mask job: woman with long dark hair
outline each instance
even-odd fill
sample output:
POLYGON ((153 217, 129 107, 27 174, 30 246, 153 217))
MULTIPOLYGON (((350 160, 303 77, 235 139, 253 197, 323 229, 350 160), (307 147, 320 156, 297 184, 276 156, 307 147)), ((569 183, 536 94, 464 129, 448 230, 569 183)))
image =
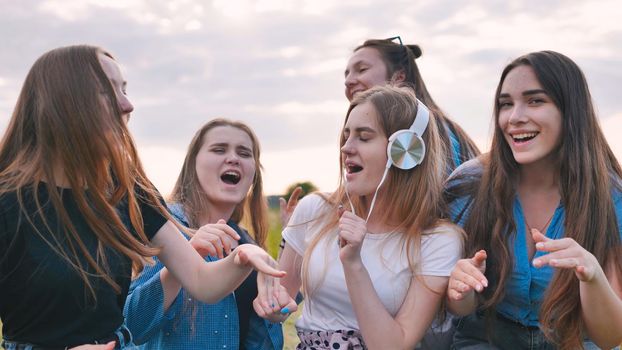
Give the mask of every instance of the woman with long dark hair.
POLYGON ((451 177, 447 189, 454 220, 464 227, 468 237, 466 247, 468 259, 459 260, 452 273, 448 287, 449 309, 464 316, 458 321, 454 349, 480 349, 501 348, 524 349, 572 349, 601 347, 607 349, 622 343, 622 191, 622 171, 599 126, 585 77, 579 67, 568 57, 552 51, 541 51, 519 57, 504 68, 495 96, 495 130, 490 153, 463 165, 451 177))

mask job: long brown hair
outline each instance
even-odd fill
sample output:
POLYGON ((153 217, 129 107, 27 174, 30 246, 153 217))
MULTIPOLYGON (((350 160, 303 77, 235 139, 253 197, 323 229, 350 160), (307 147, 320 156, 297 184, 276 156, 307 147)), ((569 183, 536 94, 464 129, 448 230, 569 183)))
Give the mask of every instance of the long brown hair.
MULTIPOLYGON (((406 246, 406 254, 412 269, 417 269, 412 260, 419 256, 420 241, 423 232, 435 227, 440 223, 439 219, 443 213, 442 188, 446 170, 445 157, 445 149, 442 145, 436 126, 437 120, 431 112, 428 126, 422 137, 426 145, 426 155, 421 164, 411 170, 404 170, 394 167, 390 168, 385 182, 382 186, 383 195, 378 197, 375 210, 384 213, 379 220, 396 226, 395 232, 401 232, 406 246)), ((350 104, 344 123, 344 127, 353 109, 362 103, 371 103, 376 110, 378 118, 377 122, 381 130, 387 138, 396 131, 409 128, 415 119, 418 107, 415 96, 411 89, 388 86, 376 86, 357 95, 350 104)), ((345 184, 342 173, 339 188, 326 200, 332 209, 319 213, 317 223, 322 225, 319 232, 310 243, 303 256, 302 271, 303 290, 309 302, 313 290, 308 289, 308 280, 309 262, 312 252, 319 242, 333 232, 338 223, 339 218, 337 206, 341 204, 348 209, 349 205, 345 190, 345 184)), ((352 196, 352 201, 356 212, 365 217, 370 205, 364 197, 352 196)), ((340 149, 345 144, 346 140, 342 132, 340 140, 340 149)), ((345 159, 341 153, 340 164, 343 169, 345 159)))
POLYGON ((182 204, 191 228, 198 228, 200 224, 198 220, 202 214, 209 210, 209 203, 205 193, 200 184, 196 171, 196 158, 198 153, 205 141, 205 135, 213 128, 224 126, 236 128, 244 132, 250 137, 253 148, 253 156, 255 163, 255 176, 248 194, 236 207, 230 219, 238 223, 243 219, 252 224, 253 237, 259 246, 264 247, 267 236, 267 205, 263 193, 262 166, 260 160, 260 147, 258 139, 250 127, 241 122, 220 118, 216 118, 205 124, 195 135, 190 144, 180 173, 173 189, 171 196, 172 201, 182 204))
MULTIPOLYGON (((436 115, 438 133, 442 141, 450 151, 453 149, 450 137, 446 129, 446 126, 456 136, 460 149, 460 164, 481 154, 477 146, 461 127, 446 115, 435 102, 428 90, 416 63, 416 59, 422 55, 422 49, 417 45, 402 45, 387 39, 369 39, 359 46, 355 48, 354 52, 365 47, 372 48, 378 51, 387 68, 387 81, 397 72, 402 71, 405 76, 404 82, 414 89, 416 96, 436 115)), ((447 161, 448 170, 452 171, 455 167, 454 159, 449 151, 447 161)))
MULTIPOLYGON (((468 235, 467 254, 471 255, 480 249, 486 249, 488 255, 486 275, 490 283, 484 294, 483 308, 491 311, 502 299, 505 293, 505 284, 512 270, 513 254, 510 242, 516 235, 516 223, 513 216, 513 202, 516 190, 520 165, 516 162, 498 124, 500 106, 498 100, 503 83, 508 73, 518 66, 530 66, 543 88, 562 114, 562 130, 561 143, 557 151, 559 184, 562 204, 565 210, 564 237, 570 237, 596 257, 602 267, 615 266, 614 273, 622 274, 622 249, 620 245, 619 231, 611 195, 622 175, 622 171, 599 126, 585 77, 579 67, 568 57, 554 51, 542 51, 528 54, 513 61, 503 71, 496 91, 494 108, 495 128, 490 154, 483 160, 484 168, 481 180, 467 181, 465 186, 449 191, 456 193, 462 192, 473 196, 471 210, 464 227, 468 235)), ((563 349, 582 349, 584 324, 581 314, 581 303, 579 291, 579 282, 572 269, 556 269, 542 302, 539 319, 543 331, 549 340, 557 344, 563 349)))
POLYGON ((89 276, 101 277, 119 293, 122 288, 111 278, 105 247, 111 248, 132 260, 135 271, 139 271, 148 257, 152 256, 158 251, 147 246, 149 241, 143 230, 143 220, 138 201, 145 201, 168 217, 153 186, 146 178, 131 136, 122 118, 114 90, 99 61, 99 55, 113 56, 98 47, 81 45, 57 48, 42 55, 33 65, 26 78, 11 119, 0 145, 0 193, 16 192, 22 212, 40 237, 78 272, 91 296, 95 299, 95 292, 89 276), (94 256, 88 251, 84 241, 63 205, 58 188, 61 180, 55 173, 54 169, 62 169, 79 211, 97 238, 97 250, 94 256), (44 216, 36 189, 44 185, 49 195, 52 207, 63 225, 63 231, 58 233, 62 238, 57 237, 44 216), (45 227, 35 227, 25 210, 23 192, 31 188, 38 213, 45 227), (127 201, 131 227, 124 226, 116 207, 123 201, 127 201), (87 265, 82 264, 80 257, 85 257, 87 265), (94 270, 95 274, 87 271, 88 266, 94 270))

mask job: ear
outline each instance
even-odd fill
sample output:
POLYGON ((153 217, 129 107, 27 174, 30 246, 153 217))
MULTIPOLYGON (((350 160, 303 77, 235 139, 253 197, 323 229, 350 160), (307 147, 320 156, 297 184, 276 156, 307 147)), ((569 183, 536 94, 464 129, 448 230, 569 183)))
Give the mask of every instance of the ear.
POLYGON ((392 74, 391 80, 391 83, 400 83, 405 81, 406 79, 405 73, 403 69, 401 69, 392 74))

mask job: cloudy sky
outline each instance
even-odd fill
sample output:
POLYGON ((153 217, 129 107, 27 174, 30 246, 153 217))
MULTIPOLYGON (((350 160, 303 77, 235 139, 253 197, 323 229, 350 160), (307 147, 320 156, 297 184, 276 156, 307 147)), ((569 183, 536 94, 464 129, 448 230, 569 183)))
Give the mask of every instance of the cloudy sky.
POLYGON ((348 105, 343 90, 343 70, 351 50, 367 38, 382 38, 400 35, 405 42, 419 44, 425 52, 418 62, 429 89, 442 108, 465 128, 484 150, 488 145, 493 94, 501 70, 511 59, 531 51, 547 49, 559 51, 573 58, 585 71, 607 137, 618 158, 622 158, 622 102, 620 85, 622 81, 622 7, 618 1, 548 1, 362 0, 80 0, 0 0, 0 130, 4 130, 14 107, 21 84, 32 63, 45 51, 60 46, 82 43, 100 45, 113 53, 121 64, 129 83, 128 92, 136 108, 130 124, 149 177, 166 194, 172 187, 191 137, 200 126, 213 117, 221 116, 244 121, 254 129, 261 140, 267 194, 278 194, 295 181, 312 181, 325 191, 333 190, 337 180, 338 133, 348 105))

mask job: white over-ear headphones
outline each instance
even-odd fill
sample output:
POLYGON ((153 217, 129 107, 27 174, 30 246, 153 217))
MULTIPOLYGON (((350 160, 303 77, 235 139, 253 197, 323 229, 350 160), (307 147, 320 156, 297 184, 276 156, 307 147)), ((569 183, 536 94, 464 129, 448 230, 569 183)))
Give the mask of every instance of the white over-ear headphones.
MULTIPOLYGON (((387 153, 388 159, 385 170, 374 194, 366 220, 367 223, 373 210, 377 194, 379 189, 385 180, 391 165, 404 170, 409 170, 414 168, 422 162, 425 156, 425 144, 422 136, 428 126, 429 120, 429 109, 422 102, 417 99, 417 112, 414 120, 410 128, 396 131, 388 139, 387 153)), ((350 199, 347 189, 346 194, 354 214, 354 207, 350 199)))
POLYGON ((392 165, 400 169, 407 170, 412 169, 421 163, 424 159, 426 150, 424 141, 422 136, 426 129, 429 122, 429 110, 421 101, 417 100, 417 113, 412 125, 409 129, 398 130, 389 137, 387 149, 387 154, 388 158, 387 169, 392 165))

